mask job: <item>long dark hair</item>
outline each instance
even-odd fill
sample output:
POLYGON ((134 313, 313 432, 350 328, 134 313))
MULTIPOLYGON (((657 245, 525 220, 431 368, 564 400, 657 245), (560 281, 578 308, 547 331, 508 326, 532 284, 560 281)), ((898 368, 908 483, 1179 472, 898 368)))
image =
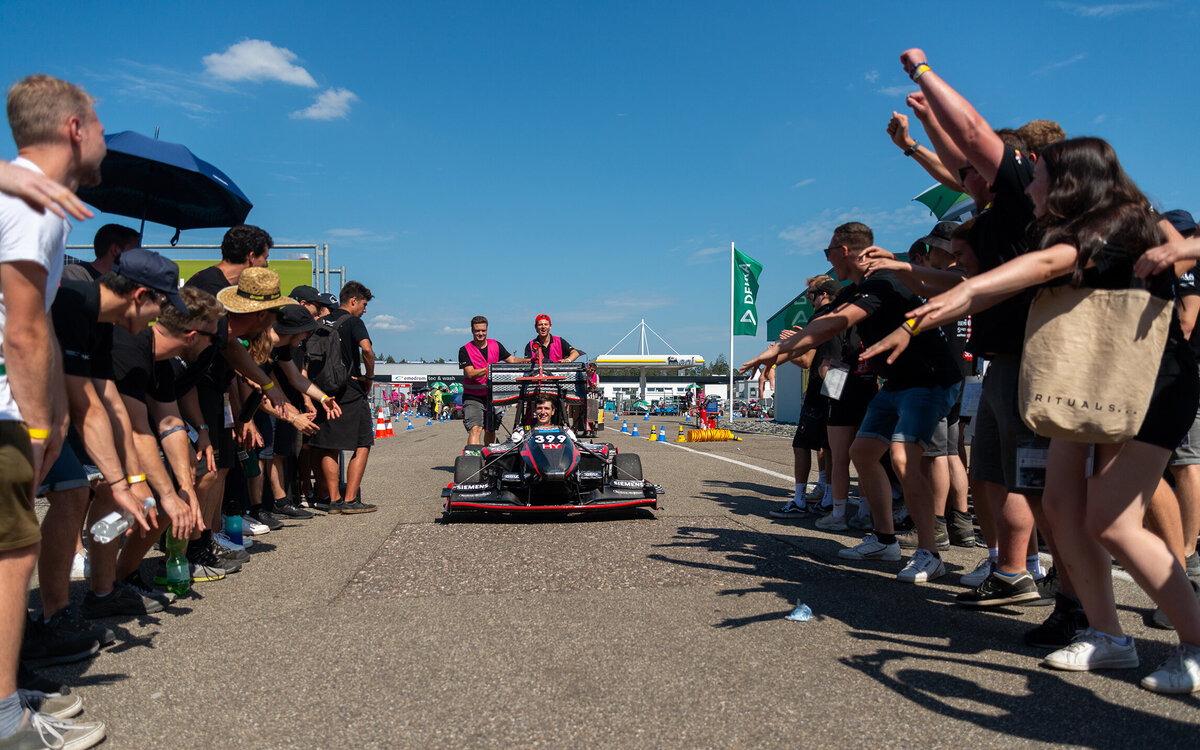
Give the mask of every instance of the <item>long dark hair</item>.
POLYGON ((1082 137, 1058 142, 1045 147, 1040 156, 1049 176, 1044 215, 1033 224, 1042 249, 1061 243, 1072 245, 1079 250, 1071 286, 1080 286, 1086 264, 1101 250, 1127 254, 1132 262, 1146 250, 1163 243, 1163 236, 1157 225, 1158 218, 1150 208, 1149 201, 1123 169, 1111 145, 1100 138, 1082 137))

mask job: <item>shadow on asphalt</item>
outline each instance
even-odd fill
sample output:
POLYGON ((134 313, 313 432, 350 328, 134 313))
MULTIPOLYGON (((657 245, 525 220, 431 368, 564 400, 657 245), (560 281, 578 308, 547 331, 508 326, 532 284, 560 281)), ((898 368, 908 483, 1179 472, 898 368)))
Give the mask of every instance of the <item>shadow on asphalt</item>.
POLYGON ((453 515, 443 514, 434 522, 447 525, 457 525, 470 523, 488 525, 498 525, 515 524, 520 525, 582 523, 599 523, 634 520, 656 520, 654 512, 646 508, 636 508, 625 510, 594 511, 572 513, 527 511, 511 513, 456 511, 453 515))
MULTIPOLYGON (((675 558, 665 551, 649 557, 671 564, 739 574, 758 580, 757 586, 721 590, 723 597, 770 592, 786 603, 779 611, 715 622, 713 628, 734 628, 781 619, 800 601, 813 608, 813 621, 834 620, 847 625, 859 651, 863 643, 875 651, 842 657, 838 660, 926 710, 1012 736, 1040 742, 1102 748, 1120 748, 1150 737, 1163 746, 1194 744, 1196 725, 1113 704, 1037 663, 1046 652, 1016 645, 1010 651, 1030 658, 1028 667, 997 663, 991 654, 1002 644, 1022 644, 1028 622, 1010 617, 1016 610, 977 611, 954 607, 951 593, 938 586, 906 586, 881 573, 879 563, 856 568, 831 561, 843 544, 820 537, 803 537, 803 549, 764 533, 741 528, 682 527, 674 540, 661 548, 700 548, 721 558, 723 563, 675 558), (988 679, 969 680, 956 673, 965 670, 985 670, 989 673, 1024 676, 1028 689, 1016 695, 989 689, 988 679), (1084 718, 1112 716, 1115 709, 1121 712, 1119 723, 1084 718), (965 706, 969 703, 982 707, 979 711, 965 706)), ((1142 640, 1138 643, 1143 666, 1156 665, 1168 656, 1169 645, 1142 640)), ((1131 670, 1089 675, 1096 680, 1130 681, 1131 670)), ((1200 696, 1162 697, 1166 700, 1178 700, 1200 708, 1200 696)), ((740 509, 750 512, 754 498, 737 497, 748 504, 740 509)), ((743 483, 729 483, 730 488, 757 487, 743 483)))

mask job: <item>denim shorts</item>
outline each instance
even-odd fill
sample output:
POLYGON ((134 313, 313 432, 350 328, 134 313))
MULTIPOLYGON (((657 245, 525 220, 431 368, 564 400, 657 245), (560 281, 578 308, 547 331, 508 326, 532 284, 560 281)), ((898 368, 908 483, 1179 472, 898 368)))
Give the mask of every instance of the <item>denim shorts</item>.
POLYGON ((70 441, 64 441, 59 455, 47 474, 37 492, 39 496, 49 492, 62 492, 90 486, 88 474, 72 449, 70 441))
POLYGON ((924 449, 929 447, 939 422, 946 417, 958 399, 962 386, 960 382, 947 387, 917 387, 894 391, 882 390, 871 400, 857 436, 875 438, 887 443, 894 442, 907 442, 916 443, 924 449))

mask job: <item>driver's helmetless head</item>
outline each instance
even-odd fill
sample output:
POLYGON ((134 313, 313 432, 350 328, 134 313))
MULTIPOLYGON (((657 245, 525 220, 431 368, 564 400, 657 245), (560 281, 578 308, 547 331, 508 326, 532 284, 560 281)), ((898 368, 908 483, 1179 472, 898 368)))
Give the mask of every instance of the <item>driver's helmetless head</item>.
POLYGON ((539 426, 544 426, 550 424, 555 412, 555 407, 552 399, 541 399, 535 403, 535 417, 539 426))

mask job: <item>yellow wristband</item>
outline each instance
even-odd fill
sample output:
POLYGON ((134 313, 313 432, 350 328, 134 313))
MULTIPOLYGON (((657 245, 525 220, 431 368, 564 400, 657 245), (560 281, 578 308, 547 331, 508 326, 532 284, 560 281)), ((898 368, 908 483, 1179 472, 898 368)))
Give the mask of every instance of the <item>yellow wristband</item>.
POLYGON ((146 478, 145 474, 139 474, 137 475, 133 475, 126 477, 127 482, 131 485, 142 482, 146 482, 146 478))
POLYGON ((273 381, 269 381, 268 383, 262 386, 261 387, 263 391, 269 390, 271 388, 275 386, 275 384, 273 381))
POLYGON ((26 428, 31 439, 47 439, 52 432, 48 429, 26 428))
POLYGON ((917 336, 922 331, 917 327, 915 319, 908 319, 903 323, 908 329, 911 336, 917 336))
POLYGON ((930 71, 931 67, 926 63, 921 63, 915 67, 911 75, 911 79, 915 82, 925 73, 930 71))

